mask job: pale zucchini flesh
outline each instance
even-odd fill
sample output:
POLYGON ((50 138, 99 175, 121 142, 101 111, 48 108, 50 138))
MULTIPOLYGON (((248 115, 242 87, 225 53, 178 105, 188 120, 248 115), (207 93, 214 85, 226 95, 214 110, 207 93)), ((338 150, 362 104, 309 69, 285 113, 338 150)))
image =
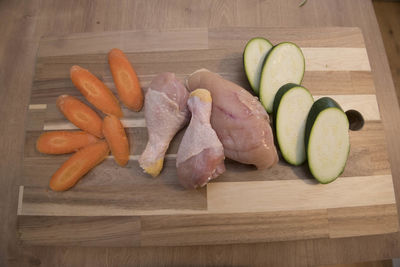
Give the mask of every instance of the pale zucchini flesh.
POLYGON ((348 156, 350 147, 349 136, 349 123, 346 115, 338 104, 331 99, 325 97, 316 101, 311 109, 307 120, 305 140, 309 168, 313 176, 321 183, 329 183, 335 180, 344 170, 348 156))
POLYGON ((305 128, 307 117, 314 100, 310 92, 305 88, 295 84, 286 84, 280 88, 276 95, 274 102, 274 123, 276 132, 276 136, 279 147, 283 157, 287 162, 293 165, 300 165, 304 163, 306 159, 305 146, 304 144, 305 128))
POLYGON ((273 104, 275 96, 280 87, 288 83, 300 84, 303 78, 305 67, 305 62, 303 54, 300 48, 296 45, 289 42, 281 43, 273 47, 268 53, 264 62, 261 73, 259 95, 260 93, 260 99, 267 112, 271 113, 273 109, 273 104))
POLYGON ((248 80, 251 87, 254 92, 258 95, 259 91, 259 87, 261 71, 264 61, 265 57, 270 49, 272 48, 272 44, 266 39, 261 37, 256 37, 249 40, 245 47, 243 55, 243 59, 244 69, 248 80))

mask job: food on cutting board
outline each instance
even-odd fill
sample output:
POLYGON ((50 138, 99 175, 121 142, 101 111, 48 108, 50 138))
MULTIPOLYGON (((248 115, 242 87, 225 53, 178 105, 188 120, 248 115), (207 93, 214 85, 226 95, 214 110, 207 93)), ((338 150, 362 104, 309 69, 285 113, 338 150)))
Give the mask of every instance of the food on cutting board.
POLYGON ((72 81, 75 86, 90 103, 105 114, 111 114, 121 118, 123 114, 117 99, 108 87, 94 75, 88 71, 88 70, 76 65, 73 65, 70 70, 70 76, 72 81))
MULTIPOLYGON (((118 49, 112 49, 108 55, 109 64, 120 99, 131 110, 140 111, 144 103, 144 113, 148 134, 148 142, 145 149, 139 158, 139 164, 144 171, 154 177, 159 175, 163 167, 165 154, 172 139, 188 122, 192 112, 192 118, 179 147, 176 164, 178 177, 182 185, 187 188, 195 188, 203 186, 225 171, 224 161, 225 156, 241 163, 254 165, 259 169, 268 168, 279 162, 268 114, 273 112, 274 122, 278 144, 285 160, 294 165, 300 165, 307 159, 312 174, 320 183, 329 183, 338 177, 343 171, 349 152, 349 123, 344 112, 334 100, 326 97, 314 102, 312 96, 308 90, 300 85, 305 71, 305 62, 301 49, 293 43, 285 42, 274 46, 265 38, 257 37, 248 41, 243 54, 243 60, 245 72, 253 91, 260 96, 260 101, 243 88, 206 69, 197 70, 188 77, 187 84, 190 94, 182 83, 171 73, 165 72, 156 76, 149 86, 144 99, 137 75, 124 53, 118 49)), ((118 165, 125 166, 129 159, 129 142, 120 119, 123 115, 118 100, 102 81, 85 69, 75 65, 70 68, 71 79, 74 84, 90 103, 107 115, 102 121, 96 112, 75 97, 63 95, 57 99, 57 105, 66 118, 86 132, 53 132, 43 134, 37 141, 37 151, 52 154, 68 153, 79 150, 67 160, 53 176, 50 182, 50 187, 57 192, 69 189, 87 172, 106 158, 110 149, 118 165), (106 140, 101 142, 97 139, 105 136, 106 140)))
POLYGON ((158 75, 153 79, 145 95, 144 112, 148 134, 148 142, 144 151, 139 159, 139 163, 145 172, 153 176, 158 176, 162 169, 165 155, 170 142, 177 132, 187 124, 189 119, 190 114, 187 105, 189 94, 185 87, 175 76, 175 74, 166 72, 158 75))
POLYGON ((124 128, 120 120, 116 116, 112 115, 107 115, 103 121, 103 133, 108 144, 111 150, 112 155, 114 156, 114 161, 121 166, 125 166, 129 160, 129 146, 128 139, 125 132, 124 128))
POLYGON ((251 87, 255 94, 259 95, 259 89, 261 72, 265 58, 267 54, 273 46, 268 40, 262 37, 256 37, 249 40, 245 47, 243 55, 243 62, 245 73, 251 87))
POLYGON ((210 92, 204 89, 197 89, 190 93, 189 99, 187 103, 188 107, 191 112, 191 119, 189 125, 186 130, 178 150, 176 162, 177 172, 180 183, 186 188, 191 189, 204 186, 212 179, 216 178, 225 171, 224 160, 224 154, 223 147, 215 132, 211 127, 210 120, 212 104, 212 100, 210 92))
POLYGON ((305 60, 301 49, 293 43, 288 42, 284 42, 273 47, 268 53, 263 65, 260 77, 260 87, 259 92, 260 100, 268 113, 272 112, 275 95, 279 88, 285 84, 290 83, 301 84, 305 70, 305 60))
POLYGON ((219 75, 205 69, 201 69, 191 74, 187 81, 189 92, 199 88, 207 89, 211 94, 213 100, 212 103, 211 124, 223 145, 224 149, 224 153, 226 157, 242 163, 255 165, 259 169, 269 168, 279 161, 277 153, 274 143, 272 130, 269 124, 269 118, 263 107, 259 101, 247 91, 238 85, 224 79, 219 75))
POLYGON ((57 105, 60 110, 67 119, 76 126, 81 129, 100 138, 104 137, 103 136, 102 129, 102 120, 97 113, 88 106, 79 100, 75 97, 67 95, 60 95, 57 100, 57 105))
POLYGON ((116 88, 118 93, 119 99, 123 102, 125 106, 134 111, 140 111, 143 105, 143 95, 139 80, 136 73, 131 64, 124 53, 119 49, 113 48, 108 54, 108 60, 110 68, 116 88))
POLYGON ((300 165, 305 162, 306 158, 304 143, 305 125, 309 111, 314 102, 312 95, 306 88, 296 84, 289 83, 281 87, 276 94, 273 107, 273 118, 277 142, 283 157, 287 162, 293 165, 300 165))
POLYGON ((47 154, 65 154, 75 152, 79 149, 90 144, 96 143, 100 140, 93 135, 82 131, 54 131, 41 134, 37 140, 36 144, 36 148, 39 152, 47 154))
POLYGON ((72 187, 88 172, 94 167, 100 163, 106 158, 109 153, 109 148, 106 141, 99 141, 99 142, 86 146, 75 153, 55 172, 50 181, 49 185, 52 190, 57 191, 63 191, 67 190, 72 187))
POLYGON ((305 136, 305 145, 309 168, 313 176, 321 183, 329 183, 335 180, 344 170, 350 149, 349 136, 349 123, 346 115, 338 104, 332 99, 328 97, 324 97, 314 102, 310 110, 307 118, 305 136))

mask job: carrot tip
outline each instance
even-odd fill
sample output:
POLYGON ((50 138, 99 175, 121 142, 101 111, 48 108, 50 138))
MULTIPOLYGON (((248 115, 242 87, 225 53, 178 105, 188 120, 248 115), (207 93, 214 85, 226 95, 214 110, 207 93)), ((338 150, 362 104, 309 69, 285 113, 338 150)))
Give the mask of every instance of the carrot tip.
POLYGON ((122 53, 122 50, 117 48, 114 48, 109 51, 110 55, 112 53, 122 53))
POLYGON ((77 65, 73 65, 72 67, 71 65, 70 72, 72 72, 82 70, 83 70, 85 69, 77 65))

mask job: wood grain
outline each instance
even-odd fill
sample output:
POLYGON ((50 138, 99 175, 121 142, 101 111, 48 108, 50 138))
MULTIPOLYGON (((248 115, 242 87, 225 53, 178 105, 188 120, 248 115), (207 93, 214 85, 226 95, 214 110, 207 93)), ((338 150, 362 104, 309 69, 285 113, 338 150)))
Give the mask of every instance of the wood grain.
POLYGON ((207 187, 207 192, 208 210, 213 213, 232 212, 248 212, 298 210, 324 209, 357 206, 371 206, 395 203, 395 197, 392 188, 392 179, 391 175, 384 175, 380 176, 371 176, 344 178, 339 178, 327 187, 312 180, 296 180, 276 181, 240 182, 210 183, 207 187))
POLYGON ((35 216, 19 216, 18 223, 20 230, 20 239, 24 241, 24 245, 42 245, 85 246, 122 246, 120 247, 140 245, 140 221, 139 217, 93 217, 89 216, 79 217, 66 217, 68 216, 59 217, 43 216, 45 217, 35 216), (111 223, 114 227, 108 227, 111 223))
POLYGON ((66 55, 93 54, 101 52, 107 52, 116 46, 126 52, 134 51, 139 52, 157 51, 200 49, 204 49, 208 47, 208 33, 207 29, 201 28, 197 29, 191 28, 185 31, 181 30, 173 31, 175 30, 162 31, 158 30, 150 31, 137 31, 129 33, 113 32, 87 34, 85 33, 78 33, 66 36, 67 37, 54 36, 42 38, 40 47, 38 51, 38 57, 66 55), (159 45, 162 40, 162 46, 159 45))
POLYGON ((24 118, 23 110, 29 103, 29 92, 39 37, 43 35, 59 35, 80 32, 94 32, 145 29, 166 29, 188 27, 250 26, 264 28, 274 26, 294 27, 305 26, 317 27, 334 26, 347 26, 360 27, 363 31, 369 56, 386 136, 396 191, 399 187, 398 178, 400 174, 400 144, 398 140, 399 125, 392 121, 398 121, 400 117, 386 56, 373 9, 370 1, 359 0, 349 1, 310 1, 300 9, 294 1, 260 1, 256 0, 220 1, 183 1, 179 0, 167 1, 144 1, 114 3, 106 1, 31 1, 27 3, 20 1, 0 1, 1 24, 0 31, 3 37, 0 43, 0 77, 1 87, 8 90, 1 90, 1 99, 6 100, 5 105, 0 105, 3 118, 0 125, 2 136, 0 143, 1 161, 1 210, 0 261, 3 265, 82 266, 171 265, 221 265, 300 266, 369 261, 399 256, 399 234, 391 234, 352 238, 328 239, 324 238, 315 240, 248 244, 209 246, 126 248, 38 247, 25 247, 21 249, 15 240, 16 211, 18 188, 20 183, 21 155, 24 141, 22 135, 24 127, 29 120, 29 116, 24 118))
MULTIPOLYGON (((244 28, 238 27, 225 27, 211 28, 209 32, 209 38, 210 40, 208 44, 210 48, 225 48, 223 49, 240 46, 244 47, 248 40, 256 36, 262 36, 266 38, 274 44, 285 41, 291 41, 302 47, 340 47, 363 48, 365 47, 363 37, 357 28, 346 27, 346 29, 339 27, 310 28, 306 29, 299 28, 301 27, 289 29, 289 31, 283 32, 281 28, 273 27, 264 28, 260 27, 248 27, 244 28), (303 37, 307 34, 307 38, 303 37)), ((249 8, 247 4, 245 8, 249 8)))
POLYGON ((310 71, 371 71, 370 67, 367 54, 366 49, 362 48, 343 48, 329 47, 327 48, 302 48, 306 64, 306 69, 310 71))
POLYGON ((398 100, 400 104, 400 48, 399 50, 400 40, 399 38, 400 34, 400 23, 398 19, 398 15, 400 12, 400 3, 384 1, 386 2, 378 2, 374 2, 374 8, 376 13, 380 28, 380 32, 381 32, 386 52, 387 50, 389 64, 395 87, 398 100))
POLYGON ((336 238, 349 236, 349 232, 354 236, 361 236, 366 233, 371 234, 378 234, 387 231, 389 233, 398 229, 398 220, 394 220, 397 216, 397 209, 395 204, 389 204, 387 205, 378 205, 371 208, 364 207, 360 208, 340 208, 328 209, 329 230, 330 236, 336 238), (370 218, 367 223, 364 222, 365 218, 365 214, 371 214, 374 218, 370 218))

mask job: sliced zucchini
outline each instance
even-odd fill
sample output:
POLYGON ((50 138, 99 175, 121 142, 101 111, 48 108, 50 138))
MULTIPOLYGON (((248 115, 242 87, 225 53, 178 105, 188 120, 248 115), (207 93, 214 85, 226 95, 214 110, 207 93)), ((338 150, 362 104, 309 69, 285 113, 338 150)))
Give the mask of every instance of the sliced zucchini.
POLYGON ((256 37, 249 40, 245 47, 244 51, 243 56, 244 69, 248 80, 253 91, 258 95, 259 93, 259 87, 260 75, 263 64, 265 57, 270 49, 272 48, 272 44, 266 39, 261 37, 256 37))
POLYGON ((349 136, 349 122, 347 117, 339 105, 332 99, 328 97, 323 97, 316 101, 311 108, 307 118, 305 136, 305 143, 308 162, 309 167, 312 174, 319 182, 325 184, 334 181, 344 170, 350 149, 349 136))
POLYGON ((293 165, 300 165, 305 162, 306 158, 304 142, 305 127, 308 114, 314 102, 312 95, 307 89, 297 84, 289 83, 281 87, 276 94, 274 101, 273 109, 274 123, 276 132, 276 136, 279 147, 283 157, 287 162, 293 165))
POLYGON ((280 87, 288 83, 300 84, 303 78, 305 67, 305 62, 303 54, 300 48, 295 44, 288 42, 284 42, 273 47, 268 53, 266 57, 262 68, 260 82, 260 100, 269 114, 273 111, 273 105, 275 96, 280 87))

